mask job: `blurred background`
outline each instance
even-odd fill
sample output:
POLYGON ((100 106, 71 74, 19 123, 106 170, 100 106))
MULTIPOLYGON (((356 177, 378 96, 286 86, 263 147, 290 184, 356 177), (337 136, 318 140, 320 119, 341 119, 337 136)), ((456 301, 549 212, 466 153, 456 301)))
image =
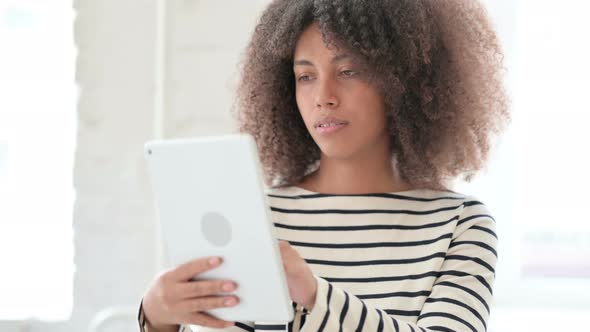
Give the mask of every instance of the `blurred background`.
MULTIPOLYGON (((157 226, 142 148, 145 140, 223 134, 233 130, 229 111, 238 77, 237 64, 258 16, 269 0, 0 0, 0 332, 137 331, 136 314, 140 298, 160 268, 157 226)), ((506 82, 512 100, 513 124, 498 142, 489 166, 471 183, 456 182, 456 191, 478 196, 491 210, 498 224, 499 250, 495 299, 489 332, 583 330, 590 312, 590 218, 585 210, 590 194, 588 145, 590 141, 588 87, 590 50, 585 34, 590 31, 589 2, 572 0, 486 0, 486 4, 505 48, 507 73, 506 82)))

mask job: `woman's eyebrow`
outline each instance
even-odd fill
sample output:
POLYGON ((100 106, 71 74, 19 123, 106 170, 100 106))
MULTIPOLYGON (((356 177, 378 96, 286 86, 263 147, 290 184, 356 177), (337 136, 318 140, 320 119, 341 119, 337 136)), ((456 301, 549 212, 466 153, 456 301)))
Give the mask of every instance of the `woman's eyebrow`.
POLYGON ((334 63, 339 62, 345 60, 347 60, 351 57, 347 54, 339 54, 341 55, 336 55, 331 61, 331 63, 334 63))
POLYGON ((303 59, 299 60, 295 60, 294 62, 294 66, 313 66, 313 63, 311 61, 303 59))
MULTIPOLYGON (((294 60, 294 66, 314 66, 314 65, 310 60, 304 59, 294 60)), ((332 58, 331 63, 334 63, 349 59, 351 57, 347 54, 339 54, 341 55, 337 55, 332 58)))

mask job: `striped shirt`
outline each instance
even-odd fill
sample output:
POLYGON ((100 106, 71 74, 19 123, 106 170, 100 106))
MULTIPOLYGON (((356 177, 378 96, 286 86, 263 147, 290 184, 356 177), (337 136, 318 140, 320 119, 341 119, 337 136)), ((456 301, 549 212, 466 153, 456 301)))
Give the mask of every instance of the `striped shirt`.
MULTIPOLYGON (((347 195, 318 194, 295 186, 269 189, 267 194, 277 237, 290 243, 310 266, 318 283, 316 299, 312 312, 296 310, 293 321, 278 325, 261 322, 236 322, 235 326, 222 330, 227 332, 264 331, 314 332, 321 331, 382 331, 386 332, 453 331, 486 331, 493 299, 492 294, 497 256, 497 238, 494 219, 485 205, 474 197, 453 192, 418 189, 394 193, 347 195)), ((197 331, 212 332, 221 330, 198 327, 197 331)), ((190 332, 189 326, 181 326, 180 331, 190 332)), ((293 303, 294 310, 301 307, 293 303)))

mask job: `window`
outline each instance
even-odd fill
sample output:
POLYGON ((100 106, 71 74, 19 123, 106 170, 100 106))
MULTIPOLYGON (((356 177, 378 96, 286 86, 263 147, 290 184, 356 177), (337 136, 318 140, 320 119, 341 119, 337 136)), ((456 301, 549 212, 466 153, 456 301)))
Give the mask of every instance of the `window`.
POLYGON ((0 260, 2 264, 2 282, 0 286, 0 320, 20 320, 33 317, 46 320, 60 320, 68 318, 72 309, 73 292, 73 237, 72 224, 74 193, 72 180, 76 125, 76 91, 74 79, 75 51, 73 40, 73 10, 71 1, 0 0, 0 38, 2 45, 0 56, 0 147, 0 260))
POLYGON ((571 0, 560 2, 560 6, 555 6, 555 2, 545 1, 520 1, 517 23, 515 75, 515 124, 517 157, 515 181, 518 204, 515 208, 515 218, 519 221, 522 232, 522 275, 531 277, 590 278, 590 224, 584 209, 587 204, 587 187, 590 183, 590 158, 584 158, 587 143, 590 139, 587 128, 590 117, 587 95, 587 79, 590 75, 590 47, 583 37, 590 28, 586 13, 590 8, 589 3, 571 0))
POLYGON ((473 183, 459 188, 477 194, 491 209, 498 221, 499 253, 495 289, 495 307, 492 311, 489 327, 489 332, 544 331, 578 329, 586 324, 585 318, 590 314, 590 224, 585 212, 590 176, 590 161, 585 156, 590 133, 586 127, 590 118, 586 78, 590 76, 590 49, 584 35, 590 30, 590 22, 586 17, 590 4, 573 0, 562 1, 558 5, 553 1, 541 1, 485 0, 504 45, 508 71, 507 84, 512 101, 513 122, 490 166, 490 173, 482 176, 473 183))

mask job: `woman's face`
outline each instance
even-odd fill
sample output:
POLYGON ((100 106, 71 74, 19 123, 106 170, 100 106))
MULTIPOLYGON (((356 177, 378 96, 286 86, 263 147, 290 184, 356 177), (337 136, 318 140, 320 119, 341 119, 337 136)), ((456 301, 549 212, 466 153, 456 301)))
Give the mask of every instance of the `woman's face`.
POLYGON ((346 159, 368 156, 375 151, 389 151, 389 137, 387 130, 383 99, 376 89, 365 80, 359 64, 355 63, 349 55, 327 48, 322 39, 321 32, 316 24, 311 24, 301 35, 296 45, 294 55, 294 71, 296 83, 296 101, 306 127, 324 155, 331 158, 346 159))

